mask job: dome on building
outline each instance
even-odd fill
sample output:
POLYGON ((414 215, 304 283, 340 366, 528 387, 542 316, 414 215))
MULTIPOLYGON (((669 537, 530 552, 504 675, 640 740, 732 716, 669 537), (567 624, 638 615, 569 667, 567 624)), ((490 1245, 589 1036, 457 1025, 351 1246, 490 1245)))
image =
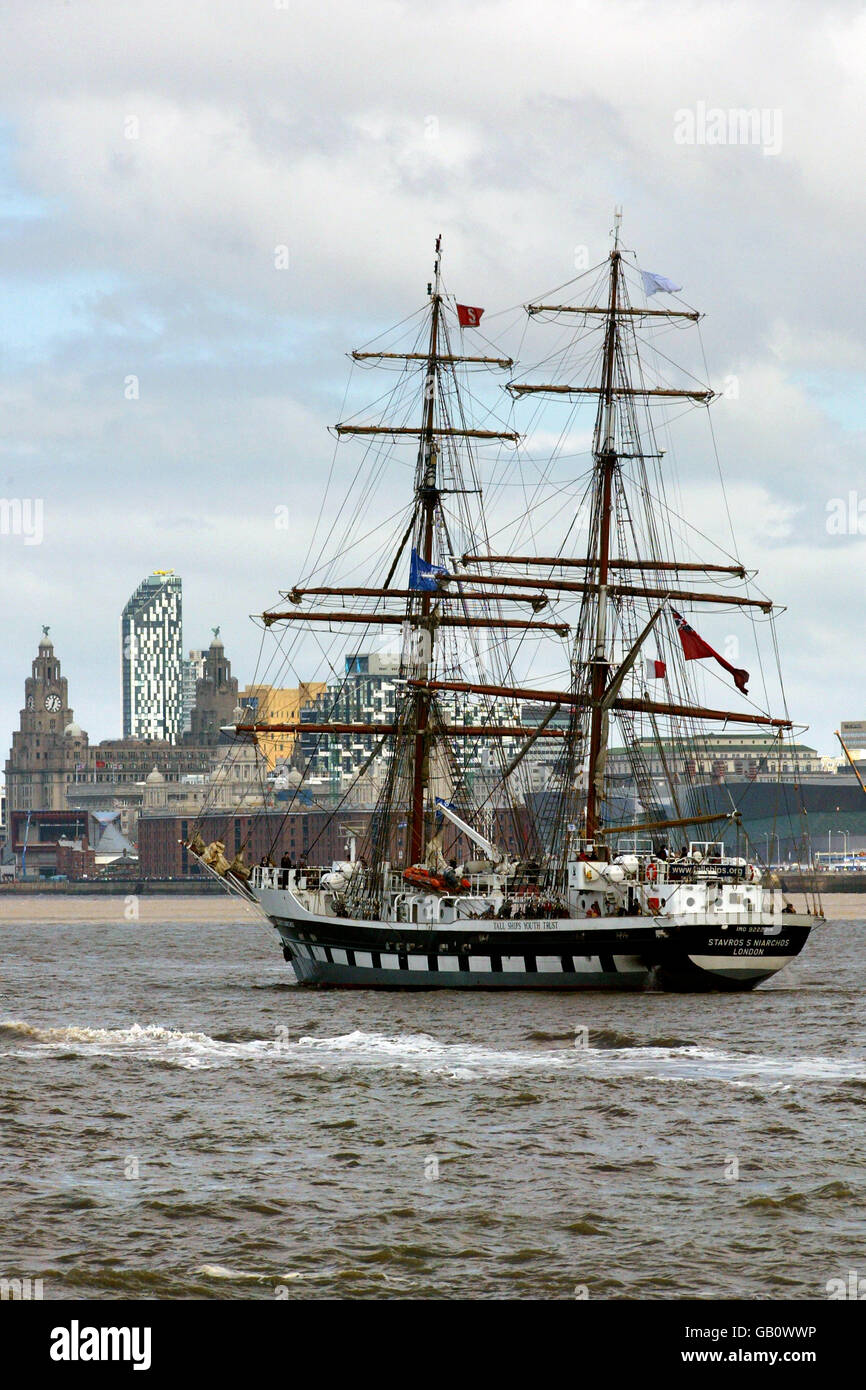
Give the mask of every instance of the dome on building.
POLYGON ((156 765, 155 764, 153 768, 146 778, 146 783, 152 785, 164 783, 165 778, 156 765))
POLYGON ((73 720, 73 721, 66 725, 63 732, 65 736, 76 738, 83 737, 83 731, 78 723, 73 720))

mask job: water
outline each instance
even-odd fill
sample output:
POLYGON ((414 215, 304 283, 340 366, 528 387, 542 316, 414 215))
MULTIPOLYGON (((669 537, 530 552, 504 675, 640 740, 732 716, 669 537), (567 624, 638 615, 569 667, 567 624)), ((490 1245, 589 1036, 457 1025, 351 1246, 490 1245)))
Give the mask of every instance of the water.
POLYGON ((722 996, 313 992, 297 988, 270 929, 231 901, 140 899, 141 920, 125 920, 123 899, 7 899, 0 899, 0 1159, 0 1277, 42 1278, 45 1297, 368 1297, 571 1298, 584 1287, 591 1298, 825 1298, 827 1280, 866 1270, 864 1150, 866 1087, 863 975, 866 898, 829 898, 827 911, 846 918, 814 934, 798 961, 754 994, 722 996))

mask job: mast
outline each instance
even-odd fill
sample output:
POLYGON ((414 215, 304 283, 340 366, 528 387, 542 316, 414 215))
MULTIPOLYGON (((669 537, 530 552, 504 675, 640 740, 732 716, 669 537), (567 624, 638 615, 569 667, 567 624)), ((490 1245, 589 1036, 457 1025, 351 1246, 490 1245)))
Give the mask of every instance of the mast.
POLYGON ((595 448, 600 496, 599 542, 596 562, 598 577, 595 646, 591 662, 591 716, 585 834, 588 841, 594 838, 599 825, 607 718, 602 706, 607 674, 606 643, 612 483, 616 466, 614 381, 617 349, 617 302, 620 264, 619 239, 619 216, 617 212, 614 235, 614 245, 610 255, 610 290, 605 342, 602 389, 604 432, 600 441, 598 432, 602 417, 601 408, 597 422, 595 448))
MULTIPOLYGON (((423 421, 419 452, 420 485, 416 491, 421 513, 422 558, 428 564, 432 564, 435 508, 438 501, 436 441, 434 435, 434 411, 436 392, 437 354, 440 310, 441 234, 436 240, 431 307, 430 337, 427 364, 423 421)), ((416 699, 416 730, 414 739, 409 864, 417 862, 422 858, 424 846, 424 805, 428 779, 427 746, 427 732, 430 710, 430 694, 419 689, 416 699)), ((433 631, 428 625, 429 645, 425 639, 421 650, 424 676, 429 674, 429 664, 432 657, 433 631)), ((431 594, 425 591, 421 601, 421 619, 429 619, 431 608, 431 594)))
MULTIPOLYGON (((442 743, 445 762, 455 758, 450 738, 524 737, 534 732, 515 722, 493 727, 486 722, 452 723, 440 712, 431 666, 437 628, 491 631, 568 639, 571 627, 552 613, 548 622, 535 617, 555 602, 532 584, 496 588, 460 582, 457 592, 447 591, 444 571, 433 580, 440 552, 454 545, 440 508, 443 492, 465 493, 481 491, 442 483, 443 461, 454 467, 458 485, 463 441, 516 444, 521 437, 514 431, 473 427, 461 404, 456 368, 461 364, 509 370, 515 365, 511 356, 453 352, 449 338, 448 303, 441 276, 441 237, 436 238, 433 276, 427 285, 427 303, 422 313, 419 338, 408 351, 368 350, 353 352, 353 360, 383 365, 396 362, 421 368, 420 414, 403 412, 401 424, 383 417, 374 423, 356 415, 333 426, 336 437, 382 438, 393 445, 411 437, 417 444, 413 493, 406 526, 391 554, 387 574, 381 585, 302 583, 280 593, 290 607, 276 606, 260 615, 266 629, 277 623, 313 628, 402 626, 406 637, 401 674, 398 719, 388 725, 345 717, 275 724, 238 724, 237 732, 255 737, 267 731, 390 737, 396 741, 377 803, 384 829, 372 853, 375 874, 391 853, 389 825, 405 833, 409 863, 422 860, 425 850, 425 814, 433 780, 430 761, 433 742, 442 743), (421 571, 405 588, 391 587, 409 545, 421 571), (513 616, 517 605, 527 605, 532 616, 513 616), (401 825, 394 824, 395 797, 399 799, 401 825), (414 689, 407 680, 409 676, 424 677, 414 689), (501 605, 498 616, 490 616, 493 605, 501 605)), ((563 741, 563 731, 546 726, 537 737, 563 741)), ((463 549, 476 541, 473 527, 463 538, 463 549)))

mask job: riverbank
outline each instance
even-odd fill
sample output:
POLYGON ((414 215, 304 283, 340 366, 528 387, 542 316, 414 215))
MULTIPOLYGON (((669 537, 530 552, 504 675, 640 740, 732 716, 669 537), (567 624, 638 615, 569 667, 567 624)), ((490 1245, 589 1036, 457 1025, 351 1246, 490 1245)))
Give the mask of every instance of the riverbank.
POLYGON ((0 926, 73 926, 79 922, 109 926, 127 921, 131 927, 138 925, 184 926, 198 924, 226 926, 232 923, 267 926, 265 920, 255 907, 225 892, 203 901, 201 895, 190 893, 167 900, 157 895, 149 897, 129 893, 124 900, 103 895, 77 895, 73 900, 67 895, 0 895, 0 926))
POLYGON ((0 901, 7 895, 41 896, 48 895, 119 896, 133 895, 168 896, 176 895, 219 896, 227 891, 214 879, 193 880, 189 879, 155 879, 138 877, 125 879, 52 881, 44 879, 18 880, 0 885, 0 901))
POLYGON ((807 874, 778 872, 778 879, 783 890, 789 892, 801 892, 816 891, 823 895, 853 894, 866 893, 866 873, 823 873, 807 874))

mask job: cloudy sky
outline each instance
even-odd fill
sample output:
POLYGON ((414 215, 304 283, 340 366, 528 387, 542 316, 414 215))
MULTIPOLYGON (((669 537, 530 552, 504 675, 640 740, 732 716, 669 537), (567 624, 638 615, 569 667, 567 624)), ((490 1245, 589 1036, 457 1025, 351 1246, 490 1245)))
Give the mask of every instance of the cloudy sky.
MULTIPOLYGON (((866 16, 858 4, 709 4, 491 0, 473 5, 392 0, 186 0, 6 0, 0 62, 0 253, 2 257, 0 499, 42 500, 45 536, 37 546, 7 523, 1 536, 0 728, 7 748, 42 623, 50 623, 78 719, 95 740, 120 733, 118 613, 136 584, 153 568, 173 568, 184 577, 185 646, 202 646, 217 622, 240 679, 252 674, 260 636, 247 617, 297 576, 333 447, 325 427, 341 416, 347 351, 422 304, 434 234, 444 234, 449 286, 491 315, 572 277, 577 247, 602 260, 615 204, 624 205, 624 237, 646 266, 677 278, 687 299, 708 313, 702 332, 714 386, 735 377, 738 393, 713 409, 741 554, 760 569, 762 588, 788 607, 779 626, 790 708, 825 752, 840 718, 866 718, 862 666, 866 497, 864 202, 866 16), (764 113, 756 140, 714 140, 713 112, 745 108, 764 113), (289 506, 289 529, 274 526, 275 506, 289 506)), ((711 527, 706 458, 679 455, 680 482, 711 527)))

